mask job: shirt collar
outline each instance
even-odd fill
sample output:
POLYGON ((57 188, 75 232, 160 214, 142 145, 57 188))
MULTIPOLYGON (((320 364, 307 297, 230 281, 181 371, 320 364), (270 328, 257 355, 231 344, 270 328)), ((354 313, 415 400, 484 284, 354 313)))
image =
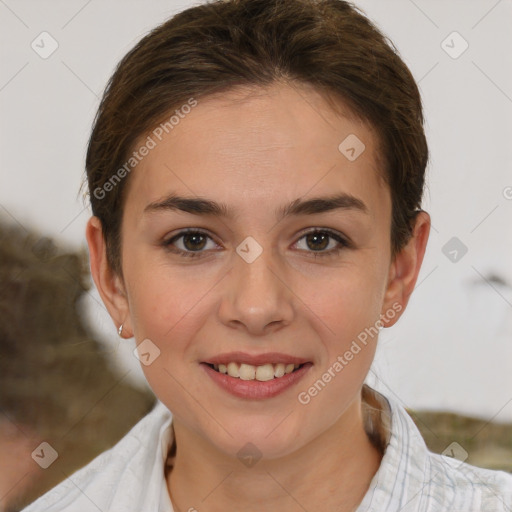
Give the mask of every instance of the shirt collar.
MULTIPOLYGON (((369 488, 356 512, 380 512, 384 509, 388 512, 406 512, 407 504, 419 497, 425 485, 425 473, 428 463, 428 449, 419 431, 404 407, 364 383, 362 390, 362 406, 365 430, 372 443, 380 450, 383 455, 379 468, 372 479, 369 488)), ((166 473, 173 466, 176 449, 172 422, 165 427, 161 440, 162 461, 166 466, 166 473)), ((172 505, 165 484, 165 497, 162 493, 161 510, 173 510, 165 507, 172 505)))
POLYGON ((374 389, 367 387, 367 395, 373 403, 378 402, 378 410, 373 412, 371 433, 380 439, 384 439, 386 444, 380 466, 373 478, 366 494, 356 512, 394 512, 414 510, 426 484, 424 475, 428 474, 429 454, 428 449, 418 429, 405 409, 397 402, 386 397, 374 389))

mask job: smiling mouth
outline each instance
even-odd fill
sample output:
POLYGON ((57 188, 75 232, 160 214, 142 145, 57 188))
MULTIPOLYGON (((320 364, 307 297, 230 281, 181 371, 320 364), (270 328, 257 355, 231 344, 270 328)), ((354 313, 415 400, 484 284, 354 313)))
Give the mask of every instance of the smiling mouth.
POLYGON ((204 363, 216 371, 230 376, 231 377, 245 380, 270 381, 268 380, 278 379, 299 369, 305 365, 311 363, 295 364, 291 363, 287 364, 281 363, 274 364, 268 363, 256 366, 242 363, 231 362, 227 364, 218 364, 204 363))

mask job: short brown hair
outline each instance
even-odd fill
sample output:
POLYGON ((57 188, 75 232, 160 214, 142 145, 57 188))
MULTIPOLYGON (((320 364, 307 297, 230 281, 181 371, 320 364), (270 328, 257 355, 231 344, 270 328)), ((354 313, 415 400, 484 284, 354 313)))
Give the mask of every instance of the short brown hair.
POLYGON ((382 174, 390 189, 392 204, 391 248, 394 255, 406 244, 412 234, 413 222, 421 203, 428 152, 423 126, 423 117, 420 93, 412 75, 393 45, 354 5, 342 0, 218 0, 184 10, 151 31, 121 60, 107 86, 96 117, 86 156, 86 169, 92 210, 102 223, 108 260, 113 270, 121 275, 120 232, 128 169, 126 164, 137 140, 156 126, 175 109, 195 99, 241 86, 268 86, 278 81, 312 85, 328 99, 330 95, 342 99, 356 116, 374 128, 378 135, 383 165, 382 174))

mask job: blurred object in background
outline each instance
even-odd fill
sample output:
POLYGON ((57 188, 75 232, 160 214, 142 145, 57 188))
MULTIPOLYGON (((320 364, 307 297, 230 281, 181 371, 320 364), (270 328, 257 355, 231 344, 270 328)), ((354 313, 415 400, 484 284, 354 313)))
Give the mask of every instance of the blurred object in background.
POLYGON ((462 458, 468 457, 465 462, 477 466, 490 469, 507 471, 512 473, 512 423, 496 423, 449 412, 419 411, 407 410, 420 431, 428 447, 431 451, 462 459, 458 455, 462 454, 462 458), (461 452, 453 454, 449 447, 454 442, 460 445, 453 448, 454 452, 461 452))
POLYGON ((133 387, 125 382, 126 375, 117 374, 109 365, 101 344, 91 336, 82 318, 81 299, 90 287, 87 253, 66 253, 47 238, 28 233, 21 227, 0 223, 0 511, 14 512, 22 508, 99 454, 112 446, 142 417, 154 406, 155 398, 151 393, 133 387))

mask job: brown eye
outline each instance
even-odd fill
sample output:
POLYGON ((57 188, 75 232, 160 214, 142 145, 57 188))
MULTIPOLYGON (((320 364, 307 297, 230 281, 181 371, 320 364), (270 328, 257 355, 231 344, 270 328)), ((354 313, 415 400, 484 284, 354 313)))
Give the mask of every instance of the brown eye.
POLYGON ((200 250, 204 248, 206 244, 206 239, 207 237, 200 233, 194 233, 188 234, 182 236, 183 240, 183 244, 186 249, 191 251, 195 251, 200 250))
POLYGON ((314 256, 331 256, 335 255, 343 249, 351 247, 351 244, 343 237, 339 234, 325 229, 316 229, 304 234, 296 243, 297 247, 302 251, 312 254, 314 256))
POLYGON ((306 242, 309 248, 313 250, 322 250, 326 248, 329 244, 330 235, 323 232, 314 232, 306 235, 306 242))
POLYGON ((214 241, 208 234, 201 231, 193 230, 187 230, 179 233, 173 237, 163 242, 162 245, 168 250, 182 256, 192 257, 197 256, 205 256, 213 250, 218 250, 219 246, 214 241))

